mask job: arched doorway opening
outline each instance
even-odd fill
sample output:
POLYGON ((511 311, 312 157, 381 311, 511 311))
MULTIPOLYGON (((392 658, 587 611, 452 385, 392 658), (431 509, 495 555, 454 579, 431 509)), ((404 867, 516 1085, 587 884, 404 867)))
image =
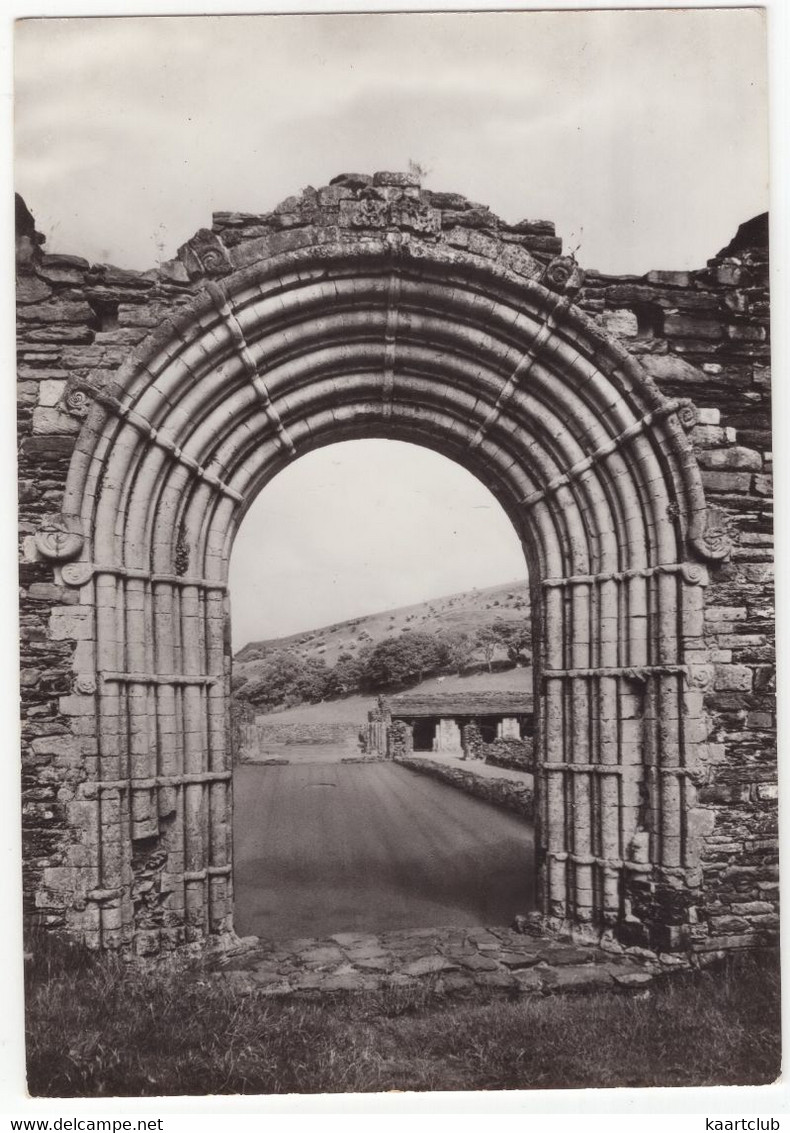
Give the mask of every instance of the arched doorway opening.
POLYGON ((228 723, 227 567, 235 533, 258 490, 296 456, 335 441, 364 437, 401 439, 430 447, 469 469, 498 499, 525 545, 536 637, 538 906, 548 920, 669 946, 682 940, 698 872, 696 834, 687 821, 699 745, 707 734, 701 697, 710 669, 702 663, 702 598, 705 508, 699 472, 680 418, 685 404, 663 398, 634 361, 572 305, 573 266, 561 260, 545 268, 496 246, 468 252, 436 243, 406 211, 391 232, 311 231, 286 251, 275 237, 247 247, 236 272, 201 244, 197 270, 223 275, 138 347, 109 390, 98 391, 72 458, 55 558, 78 560, 63 566, 94 629, 74 665, 96 669, 84 726, 87 781, 73 826, 86 829, 87 861, 73 867, 84 899, 72 911, 74 927, 99 946, 171 947, 233 932, 228 723), (162 899, 142 906, 134 897, 142 878, 162 899))
MULTIPOLYGON (((494 627, 512 626, 529 636, 528 592, 523 550, 507 517, 487 490, 464 469, 424 447, 390 441, 361 440, 326 446, 292 462, 263 489, 239 531, 230 564, 234 656, 230 710, 234 718, 233 819, 235 924, 239 933, 286 939, 345 932, 508 923, 534 906, 534 860, 531 816, 498 809, 392 760, 366 743, 369 716, 384 697, 424 702, 415 710, 434 714, 411 722, 414 750, 432 754, 437 724, 449 712, 466 721, 484 704, 515 703, 524 714, 532 708, 532 671, 498 648, 496 670, 491 673, 483 650, 494 627), (420 746, 421 725, 428 725, 429 741, 420 746)), ((505 772, 462 757, 461 750, 436 756, 445 767, 485 768, 483 775, 516 778, 526 791, 532 788, 531 770, 505 772)))

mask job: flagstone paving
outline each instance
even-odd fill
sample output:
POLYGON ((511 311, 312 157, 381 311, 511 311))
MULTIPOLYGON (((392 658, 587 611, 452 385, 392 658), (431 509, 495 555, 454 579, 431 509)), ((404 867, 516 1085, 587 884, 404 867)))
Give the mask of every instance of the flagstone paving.
POLYGON ((456 926, 423 930, 404 930, 381 933, 339 933, 322 940, 301 938, 289 941, 250 941, 246 951, 217 960, 211 978, 231 982, 242 992, 256 992, 274 996, 322 992, 375 991, 398 986, 418 986, 427 982, 437 991, 460 994, 482 988, 509 993, 546 994, 565 989, 643 989, 668 967, 640 950, 630 952, 615 943, 602 947, 522 934, 513 928, 500 927, 463 929, 456 926))

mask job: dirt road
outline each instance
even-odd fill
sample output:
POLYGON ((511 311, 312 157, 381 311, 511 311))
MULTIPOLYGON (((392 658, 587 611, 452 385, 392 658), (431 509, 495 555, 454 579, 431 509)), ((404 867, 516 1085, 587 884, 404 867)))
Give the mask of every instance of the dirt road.
POLYGON ((235 907, 237 932, 275 938, 327 935, 339 931, 370 931, 442 925, 503 924, 533 906, 533 843, 531 826, 523 820, 429 778, 390 763, 346 764, 319 763, 284 766, 240 766, 234 774, 235 907))

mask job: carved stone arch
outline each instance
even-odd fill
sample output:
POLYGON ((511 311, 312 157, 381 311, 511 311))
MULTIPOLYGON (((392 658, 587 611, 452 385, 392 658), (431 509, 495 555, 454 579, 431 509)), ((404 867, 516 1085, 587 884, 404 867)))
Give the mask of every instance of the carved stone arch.
POLYGON ((497 258, 448 248, 397 228, 342 240, 329 228, 286 253, 265 242, 244 252, 246 267, 194 268, 208 277, 198 298, 144 341, 122 367, 112 389, 96 395, 72 457, 64 505, 72 568, 80 573, 81 601, 94 620, 96 750, 84 792, 98 835, 83 919, 85 936, 104 947, 129 942, 146 951, 232 932, 230 757, 227 740, 225 632, 228 560, 239 522, 260 489, 290 461, 321 445, 356 437, 390 437, 429 446, 468 468, 496 494, 524 542, 535 605, 538 884, 540 910, 551 922, 627 933, 631 924, 671 945, 686 921, 698 864, 686 820, 702 728, 702 691, 706 672, 701 620, 704 569, 696 561, 723 549, 706 545, 706 509, 697 463, 681 421, 686 403, 665 398, 631 357, 572 304, 573 264, 537 280, 539 265, 518 272, 497 258), (160 854, 163 907, 155 925, 135 917, 134 864, 142 852, 160 854))

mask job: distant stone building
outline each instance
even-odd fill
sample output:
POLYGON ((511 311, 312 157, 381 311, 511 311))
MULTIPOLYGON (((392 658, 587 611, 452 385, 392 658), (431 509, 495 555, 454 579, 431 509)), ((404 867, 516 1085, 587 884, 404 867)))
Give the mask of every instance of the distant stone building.
MULTIPOLYGON (((384 755, 392 751, 392 724, 400 724, 409 730, 405 742, 411 751, 458 755, 465 752, 464 729, 474 723, 483 742, 488 744, 501 739, 519 740, 531 737, 534 731, 532 694, 523 690, 507 691, 454 692, 427 694, 402 694, 381 699, 376 709, 369 714, 368 733, 368 751, 384 755)), ((404 734, 402 728, 395 731, 399 736, 404 734)))

